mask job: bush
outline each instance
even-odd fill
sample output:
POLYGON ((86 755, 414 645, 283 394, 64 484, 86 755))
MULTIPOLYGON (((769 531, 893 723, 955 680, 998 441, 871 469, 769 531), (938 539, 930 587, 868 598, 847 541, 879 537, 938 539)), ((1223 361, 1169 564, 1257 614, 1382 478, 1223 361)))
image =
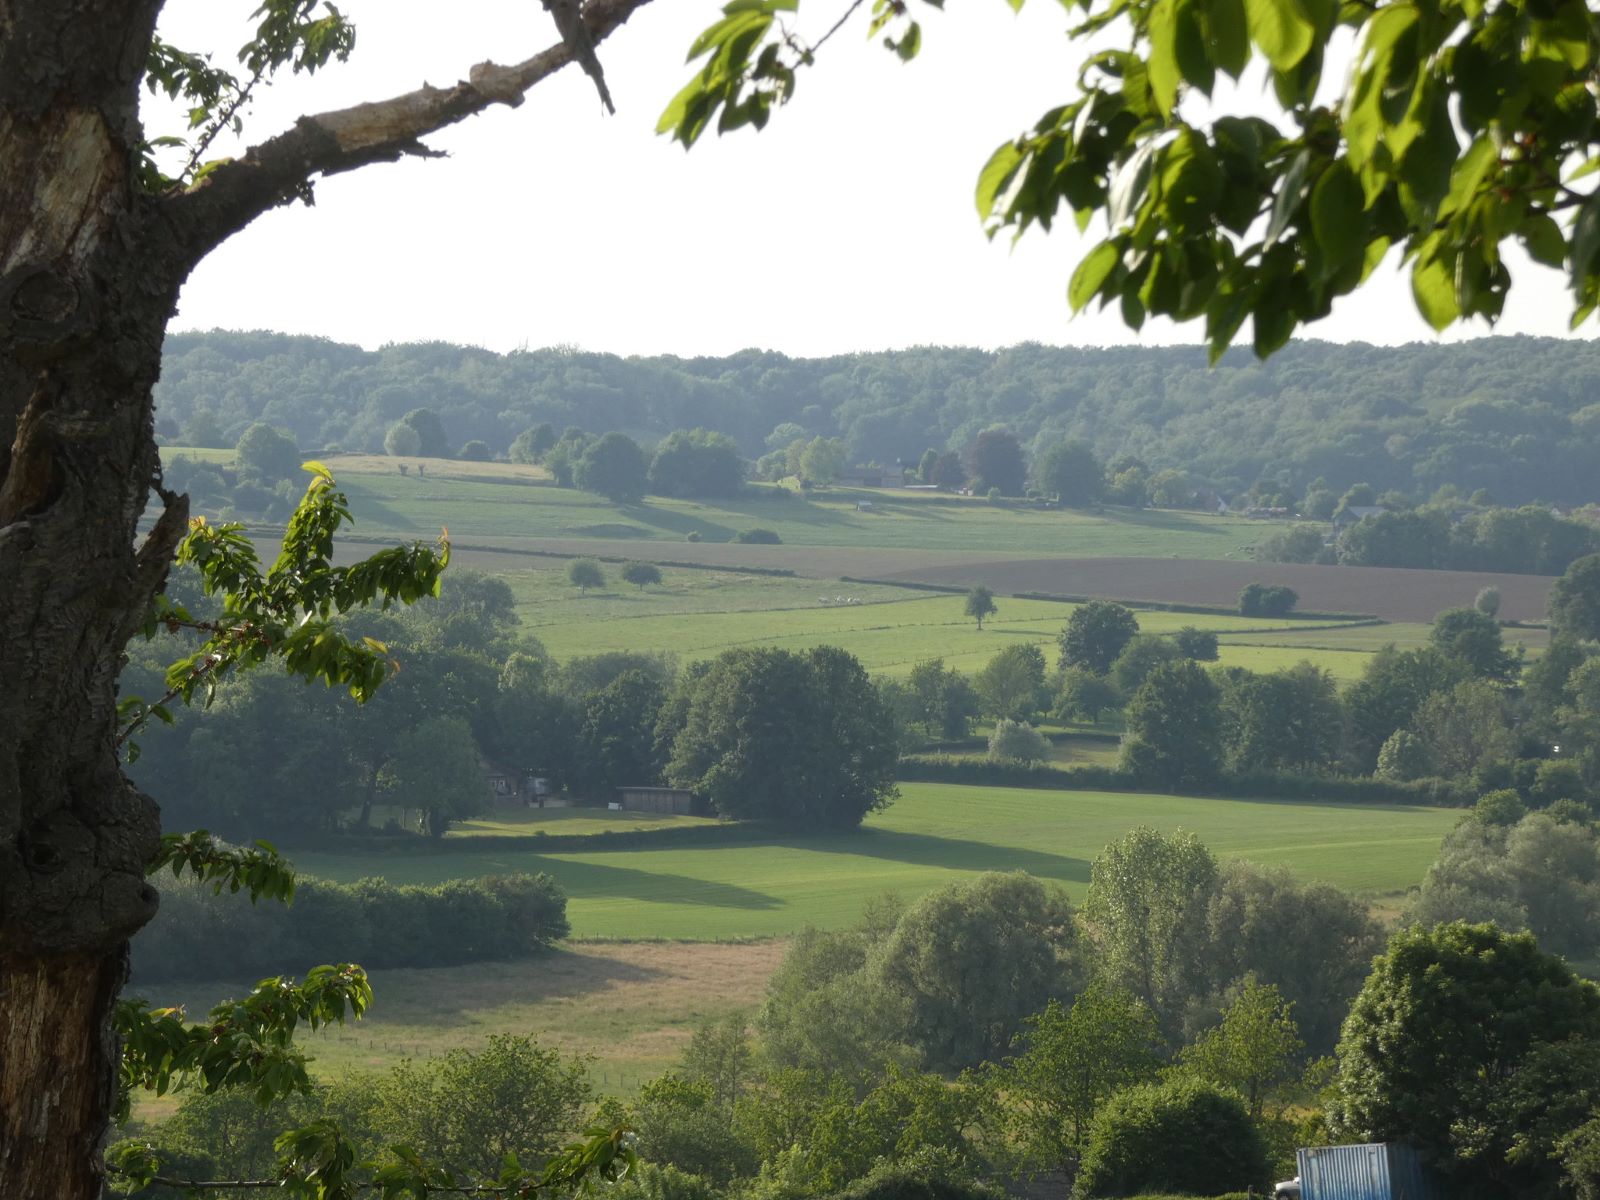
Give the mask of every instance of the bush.
POLYGON ((1399 729, 1387 739, 1380 750, 1377 761, 1376 775, 1384 779, 1405 782, 1422 778, 1432 774, 1433 768, 1431 756, 1425 743, 1413 733, 1405 729, 1399 729))
POLYGON ((702 539, 702 535, 697 531, 691 531, 686 534, 685 540, 690 543, 699 543, 702 539))
POLYGON ((1190 626, 1184 626, 1173 635, 1173 640, 1181 654, 1185 657, 1199 661, 1217 661, 1219 657, 1217 633, 1209 630, 1203 630, 1190 626))
POLYGON ((1239 611, 1242 616, 1280 617, 1288 614, 1298 602, 1300 596, 1292 589, 1284 586, 1266 585, 1256 581, 1244 586, 1239 595, 1239 611))
POLYGON ((1050 744, 1043 734, 1029 724, 1004 718, 997 721, 988 743, 989 760, 996 762, 1014 762, 1026 764, 1045 761, 1049 758, 1051 750, 1050 744))
POLYGON ((832 1200, 1000 1200, 1004 1193, 978 1183, 960 1182, 929 1169, 924 1164, 883 1161, 867 1175, 833 1196, 832 1200))
POLYGON ((1242 1187, 1264 1187, 1270 1182, 1266 1146, 1237 1096, 1187 1078, 1130 1088, 1113 1096, 1095 1117, 1074 1194, 1079 1197, 1130 1197, 1159 1190, 1198 1196, 1212 1196, 1242 1187))
POLYGON ((1528 812, 1517 792, 1511 789, 1502 789, 1484 794, 1473 807, 1473 817, 1484 824, 1508 826, 1516 825, 1528 812))
POLYGON ((493 457, 489 446, 484 441, 475 439, 469 441, 462 445, 458 453, 458 458, 467 461, 489 461, 493 457))
POLYGON ((174 882, 164 886, 157 918, 134 939, 134 972, 141 983, 152 979, 255 978, 327 963, 353 961, 374 968, 451 966, 469 962, 526 958, 542 951, 569 933, 565 894, 552 877, 542 873, 455 880, 435 886, 394 885, 378 877, 347 884, 302 878, 293 905, 249 904, 237 895, 214 896, 202 886, 174 882))
POLYGON ((781 544, 781 537, 774 531, 759 527, 738 531, 731 540, 736 543, 749 544, 781 544))
POLYGON ((411 426, 402 422, 397 422, 388 431, 384 440, 385 453, 394 457, 415 457, 420 454, 422 446, 422 436, 411 426))

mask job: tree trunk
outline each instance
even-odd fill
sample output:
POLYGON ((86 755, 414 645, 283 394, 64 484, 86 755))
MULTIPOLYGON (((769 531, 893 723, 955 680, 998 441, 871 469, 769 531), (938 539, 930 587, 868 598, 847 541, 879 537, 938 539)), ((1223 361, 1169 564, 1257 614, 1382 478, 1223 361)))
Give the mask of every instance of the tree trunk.
MULTIPOLYGON (((159 848, 159 810, 121 775, 117 738, 117 682, 127 642, 141 626, 187 525, 187 502, 161 488, 152 401, 164 332, 183 279, 204 255, 263 212, 309 195, 311 178, 428 152, 420 137, 496 105, 517 105, 526 91, 573 59, 564 43, 511 67, 480 63, 468 81, 309 117, 189 186, 154 193, 141 186, 140 85, 163 0, 0 0, 0 1015, 0 1200, 99 1200, 101 1152, 115 1097, 118 1050, 110 1019, 126 973, 128 939, 155 914, 157 899, 143 872, 159 848), (136 531, 153 489, 161 496, 161 513, 141 545, 136 531)), ((583 15, 593 37, 603 38, 649 0, 590 0, 583 15)))
POLYGON ((126 942, 155 912, 156 895, 143 876, 160 838, 157 808, 121 776, 116 745, 116 683, 125 648, 160 586, 187 512, 177 497, 138 550, 135 530, 156 475, 151 392, 158 371, 162 334, 182 276, 168 239, 149 227, 150 206, 136 189, 136 88, 157 5, 90 0, 0 4, 0 730, 0 1042, 0 1195, 9 1200, 88 1200, 101 1194, 100 1154, 115 1096, 117 1049, 109 1018, 126 973, 126 942))

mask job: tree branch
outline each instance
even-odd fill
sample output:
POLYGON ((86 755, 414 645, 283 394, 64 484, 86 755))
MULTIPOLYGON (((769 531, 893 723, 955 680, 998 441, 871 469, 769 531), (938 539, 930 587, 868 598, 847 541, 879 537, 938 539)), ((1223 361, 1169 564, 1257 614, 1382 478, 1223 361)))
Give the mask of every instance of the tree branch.
MULTIPOLYGON (((292 128, 251 149, 241 158, 219 164, 186 190, 161 203, 190 269, 222 242, 268 210, 308 196, 311 180, 409 156, 438 157, 420 139, 499 104, 516 107, 532 87, 575 59, 565 41, 513 66, 484 62, 472 68, 468 79, 445 89, 428 85, 390 99, 300 118, 292 128)), ((582 13, 595 42, 601 41, 651 0, 589 0, 582 13)))

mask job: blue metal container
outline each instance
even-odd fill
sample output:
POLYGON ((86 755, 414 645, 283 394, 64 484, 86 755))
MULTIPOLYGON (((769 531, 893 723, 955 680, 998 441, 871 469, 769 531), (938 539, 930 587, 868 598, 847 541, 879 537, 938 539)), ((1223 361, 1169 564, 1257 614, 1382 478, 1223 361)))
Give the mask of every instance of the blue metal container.
POLYGON ((1443 1195, 1429 1172, 1425 1170, 1415 1150, 1398 1142, 1297 1149, 1302 1200, 1443 1200, 1443 1195))

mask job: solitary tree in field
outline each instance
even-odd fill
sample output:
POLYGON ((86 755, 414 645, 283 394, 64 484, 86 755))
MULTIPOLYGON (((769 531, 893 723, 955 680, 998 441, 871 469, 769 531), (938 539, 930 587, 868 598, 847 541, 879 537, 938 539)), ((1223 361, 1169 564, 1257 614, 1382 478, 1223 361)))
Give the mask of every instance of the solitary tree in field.
POLYGON ((606 580, 603 570, 599 562, 592 558, 577 558, 570 563, 567 574, 570 583, 580 587, 580 594, 586 595, 588 588, 603 586, 606 580))
POLYGON ((984 619, 998 611, 991 590, 981 584, 971 589, 966 597, 964 611, 966 616, 976 619, 978 630, 982 630, 984 619))
POLYGON ((659 585, 662 580, 662 573, 655 564, 643 562, 629 562, 622 567, 621 574, 623 580, 637 586, 641 591, 648 585, 659 585))

